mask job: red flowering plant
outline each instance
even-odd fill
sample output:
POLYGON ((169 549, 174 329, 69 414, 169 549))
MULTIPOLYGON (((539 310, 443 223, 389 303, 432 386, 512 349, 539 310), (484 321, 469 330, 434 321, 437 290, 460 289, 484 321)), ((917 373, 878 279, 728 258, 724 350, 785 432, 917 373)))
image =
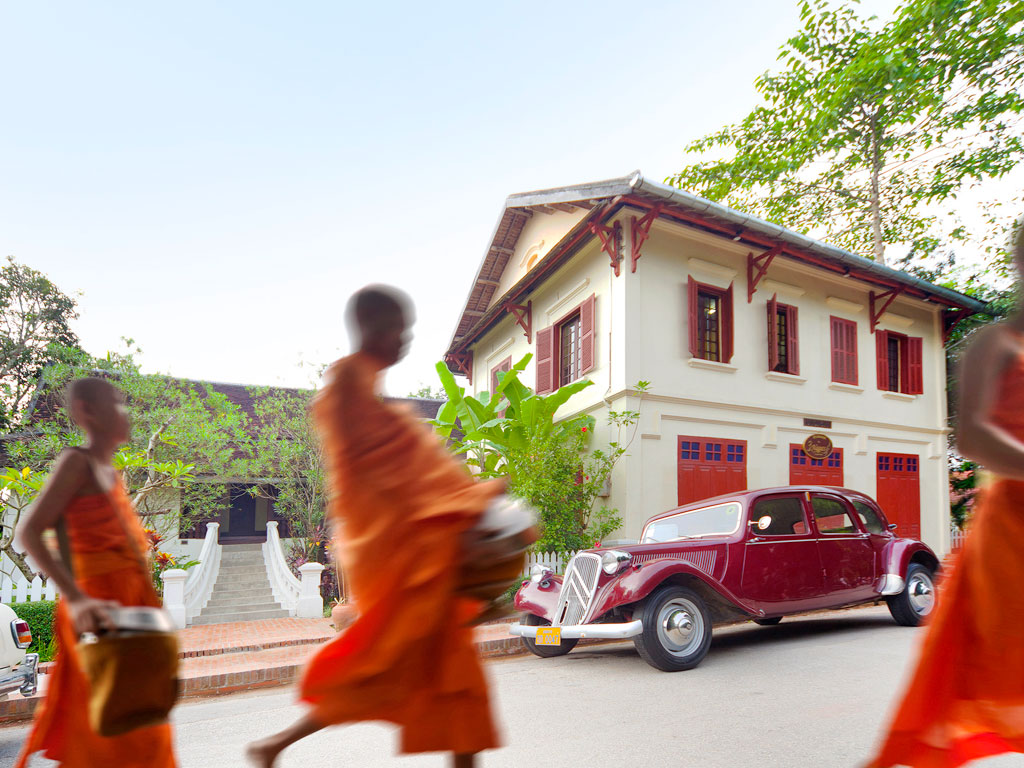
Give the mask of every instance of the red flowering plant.
POLYGON ((149 549, 148 555, 151 569, 151 575, 154 586, 159 594, 162 594, 163 586, 161 574, 166 571, 174 568, 185 570, 199 564, 199 561, 187 559, 183 556, 176 556, 160 549, 163 538, 157 531, 150 529, 144 529, 149 549))
POLYGON ((286 559, 290 568, 297 576, 299 567, 309 562, 318 562, 325 566, 321 578, 321 592, 326 602, 340 598, 340 587, 338 581, 338 571, 331 540, 327 527, 323 524, 319 524, 312 529, 307 537, 294 540, 287 554, 286 559))

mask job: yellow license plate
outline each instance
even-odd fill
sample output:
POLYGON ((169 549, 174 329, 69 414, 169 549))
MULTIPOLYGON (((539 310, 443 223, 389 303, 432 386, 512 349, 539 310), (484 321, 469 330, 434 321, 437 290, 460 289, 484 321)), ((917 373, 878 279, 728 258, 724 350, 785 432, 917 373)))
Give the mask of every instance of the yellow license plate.
POLYGON ((560 635, 560 627, 542 627, 537 629, 536 640, 536 645, 544 645, 557 646, 561 644, 560 635))

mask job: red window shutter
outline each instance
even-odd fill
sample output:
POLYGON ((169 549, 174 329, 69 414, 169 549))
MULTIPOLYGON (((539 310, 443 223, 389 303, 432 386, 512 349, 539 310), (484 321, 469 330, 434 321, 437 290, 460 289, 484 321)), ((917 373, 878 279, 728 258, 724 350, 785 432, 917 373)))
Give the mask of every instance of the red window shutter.
POLYGON ((787 308, 787 324, 786 322, 788 356, 787 361, 787 372, 793 375, 799 375, 800 368, 799 363, 798 317, 798 311, 796 307, 791 306, 787 308))
POLYGON ((581 374, 588 373, 596 368, 596 295, 591 295, 580 307, 580 340, 581 345, 580 358, 581 374))
POLYGON ((905 390, 907 394, 917 395, 923 393, 923 340, 919 337, 910 337, 906 340, 907 360, 907 386, 905 390))
POLYGON ((767 331, 768 353, 768 370, 774 372, 779 362, 778 347, 778 326, 777 317, 778 305, 776 296, 773 296, 767 303, 767 331))
POLYGON ((877 375, 877 385, 879 390, 889 390, 890 386, 888 375, 888 332, 884 331, 876 330, 876 353, 877 375))
POLYGON ((698 358, 702 356, 700 351, 698 320, 698 284, 692 277, 688 277, 687 296, 687 318, 689 342, 689 350, 691 355, 698 358))
POLYGON ((845 332, 846 368, 847 376, 846 383, 853 385, 859 385, 859 379, 858 348, 857 341, 857 324, 851 321, 845 322, 845 332))
POLYGON ((830 317, 830 344, 832 375, 832 381, 837 382, 845 382, 847 373, 846 364, 846 359, 844 345, 844 328, 839 318, 830 317))
POLYGON ((722 297, 722 316, 720 320, 720 329, 722 341, 722 362, 726 363, 730 363, 733 356, 734 348, 734 316, 733 285, 731 282, 729 287, 722 297))
POLYGON ((538 331, 536 335, 537 352, 536 375, 536 394, 546 394, 552 392, 555 388, 555 354, 554 343, 555 329, 553 326, 538 331))

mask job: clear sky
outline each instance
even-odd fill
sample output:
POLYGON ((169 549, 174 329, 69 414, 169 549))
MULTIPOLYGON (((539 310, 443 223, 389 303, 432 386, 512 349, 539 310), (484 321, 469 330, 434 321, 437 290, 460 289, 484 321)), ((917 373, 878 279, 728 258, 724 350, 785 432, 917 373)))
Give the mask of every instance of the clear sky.
MULTIPOLYGON (((391 282, 412 293, 420 313, 412 355, 388 377, 394 395, 437 381, 432 366, 443 355, 505 197, 510 193, 624 175, 636 169, 658 181, 679 168, 685 143, 743 115, 754 103, 753 78, 773 65, 779 45, 798 27, 796 0, 463 3, 209 2, 0 1, 0 258, 9 255, 45 273, 68 293, 80 293, 77 330, 86 349, 100 355, 128 335, 141 345, 143 369, 192 378, 253 384, 310 385, 312 372, 299 363, 326 363, 348 350, 341 315, 347 295, 367 282, 391 282)), ((886 16, 896 0, 864 0, 864 10, 886 16)))

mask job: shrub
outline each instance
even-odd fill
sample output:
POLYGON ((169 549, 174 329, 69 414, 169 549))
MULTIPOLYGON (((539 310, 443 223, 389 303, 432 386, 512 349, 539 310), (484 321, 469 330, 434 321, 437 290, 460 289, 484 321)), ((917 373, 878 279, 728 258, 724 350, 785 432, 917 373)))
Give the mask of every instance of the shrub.
POLYGON ((18 617, 26 621, 29 625, 34 640, 27 651, 40 654, 40 661, 51 661, 56 647, 54 629, 56 606, 56 601, 36 601, 11 604, 12 608, 18 617))

